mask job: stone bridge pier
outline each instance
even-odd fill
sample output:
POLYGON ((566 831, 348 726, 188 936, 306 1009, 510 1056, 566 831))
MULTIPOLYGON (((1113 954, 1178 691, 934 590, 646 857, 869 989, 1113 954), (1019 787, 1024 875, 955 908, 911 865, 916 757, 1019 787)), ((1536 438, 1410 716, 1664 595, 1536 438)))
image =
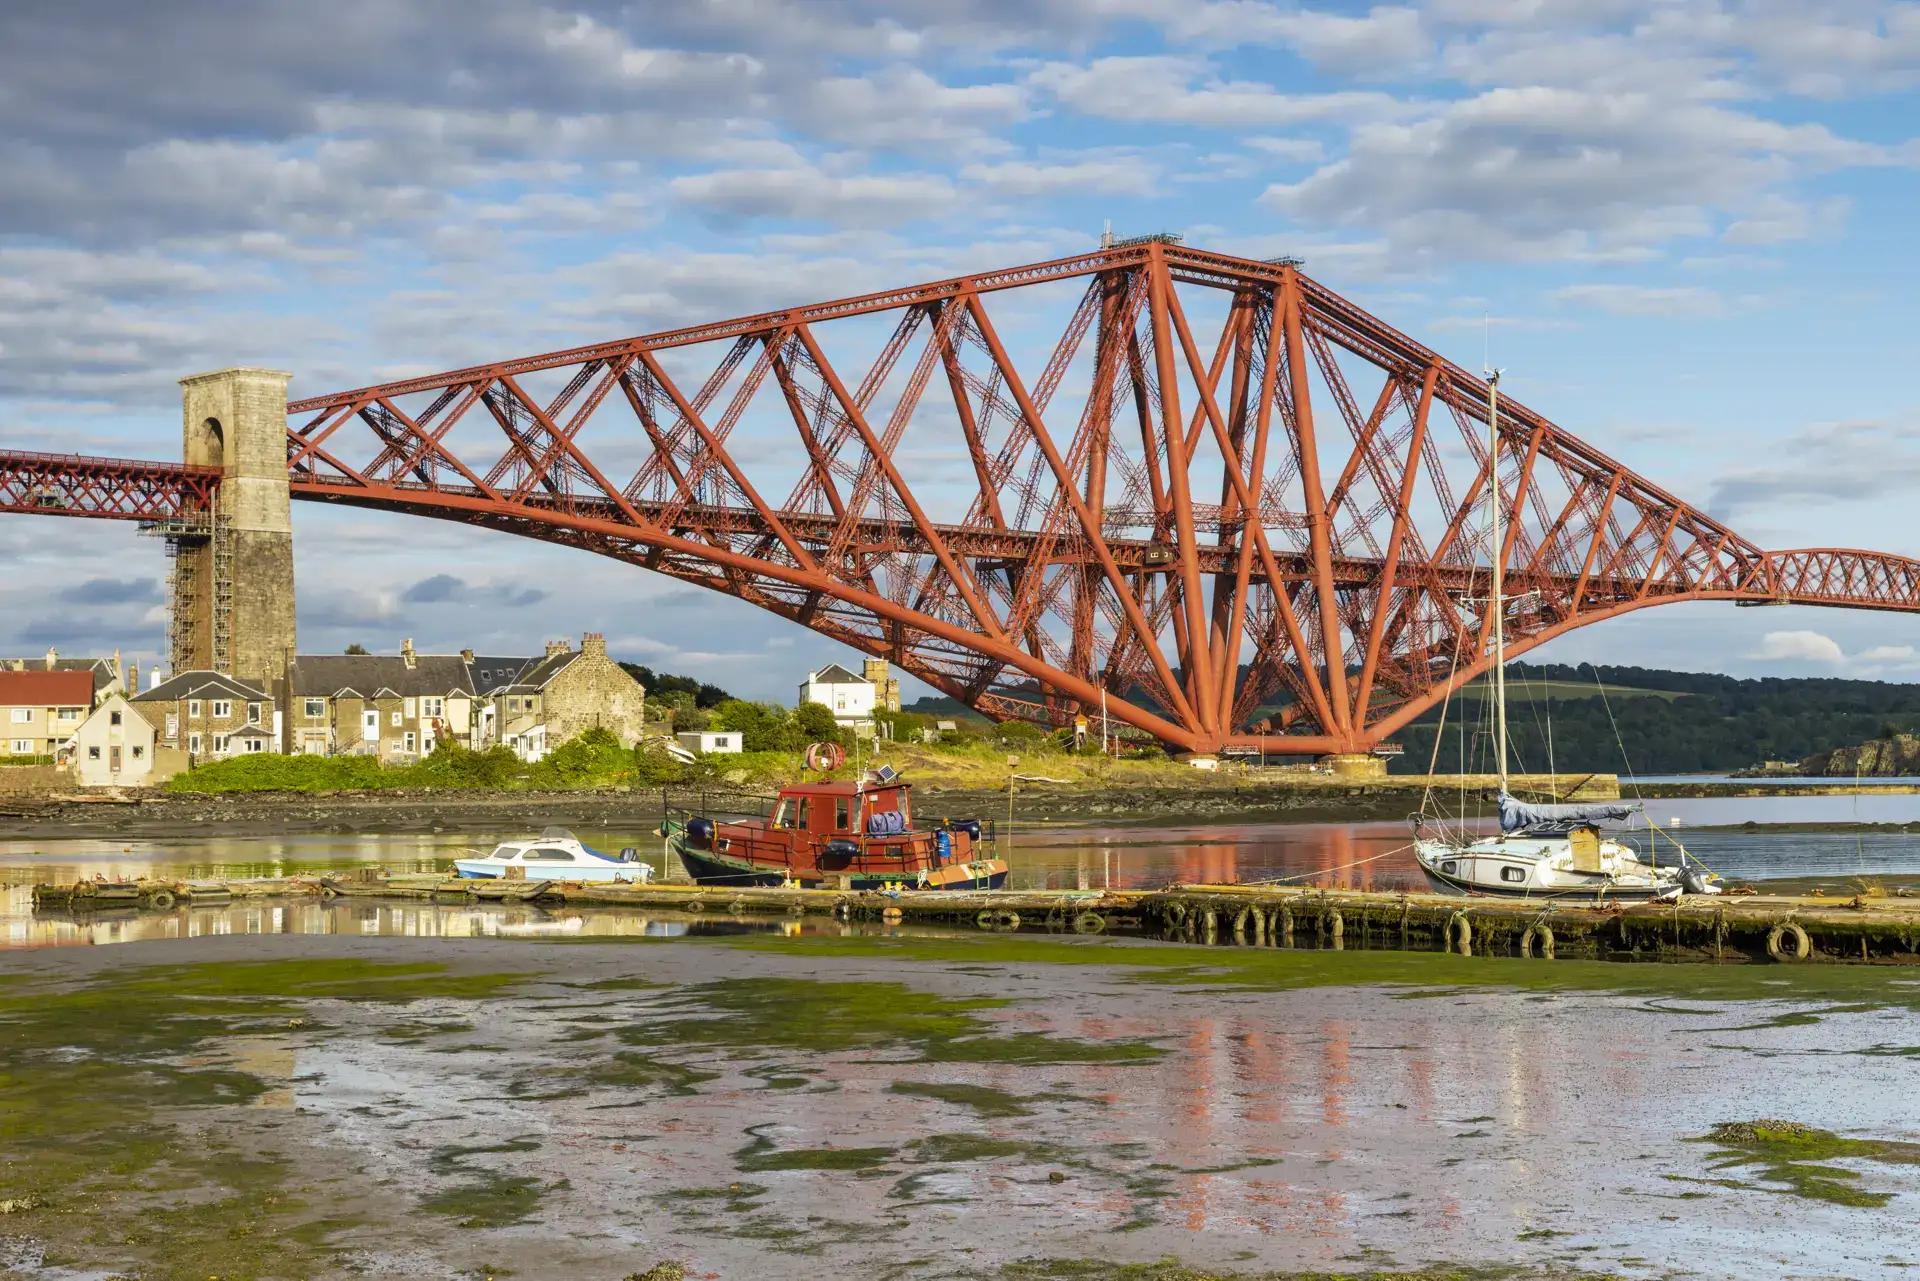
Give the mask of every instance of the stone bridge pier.
POLYGON ((217 510, 208 521, 164 527, 173 563, 171 618, 173 671, 208 668, 275 689, 295 644, 294 587, 286 438, 287 372, 260 368, 233 368, 183 378, 183 461, 222 469, 217 510))

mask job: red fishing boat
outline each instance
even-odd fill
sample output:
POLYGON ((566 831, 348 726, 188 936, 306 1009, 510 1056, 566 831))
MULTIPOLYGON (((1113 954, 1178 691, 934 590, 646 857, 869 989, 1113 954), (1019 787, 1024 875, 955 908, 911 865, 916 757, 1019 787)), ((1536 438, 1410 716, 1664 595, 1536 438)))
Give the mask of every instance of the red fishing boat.
POLYGON ((663 822, 661 834, 696 883, 732 886, 777 886, 795 881, 804 887, 887 888, 973 890, 1002 888, 1008 864, 983 852, 993 844, 992 820, 943 820, 934 826, 915 826, 909 785, 885 768, 878 775, 857 783, 824 781, 783 786, 770 817, 729 821, 698 817, 663 822))

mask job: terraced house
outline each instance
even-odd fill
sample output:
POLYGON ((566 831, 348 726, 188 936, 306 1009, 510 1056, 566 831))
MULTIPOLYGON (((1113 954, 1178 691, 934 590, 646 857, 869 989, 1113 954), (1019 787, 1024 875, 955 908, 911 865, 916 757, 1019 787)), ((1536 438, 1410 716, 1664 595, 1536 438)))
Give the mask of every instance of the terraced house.
POLYGON ((284 750, 292 754, 373 755, 384 761, 402 762, 420 759, 443 740, 465 745, 470 741, 474 701, 473 685, 464 655, 419 655, 408 639, 398 655, 296 655, 288 665, 282 696, 287 709, 284 750))
POLYGON ((277 750, 280 740, 280 716, 271 693, 262 686, 209 670, 191 670, 176 675, 129 700, 140 715, 156 731, 158 744, 183 751, 194 764, 243 754, 277 750))
POLYGON ((0 756, 16 758, 53 758, 61 744, 71 737, 93 709, 94 679, 88 671, 41 670, 0 670, 0 756))

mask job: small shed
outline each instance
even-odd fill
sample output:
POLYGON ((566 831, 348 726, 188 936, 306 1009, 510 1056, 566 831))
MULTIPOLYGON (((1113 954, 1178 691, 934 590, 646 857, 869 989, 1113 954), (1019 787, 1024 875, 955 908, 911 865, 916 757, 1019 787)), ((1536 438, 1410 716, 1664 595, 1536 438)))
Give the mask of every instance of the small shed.
POLYGON ((703 754, 732 754, 743 752, 743 734, 738 731, 710 730, 681 731, 675 735, 676 742, 689 750, 703 754))

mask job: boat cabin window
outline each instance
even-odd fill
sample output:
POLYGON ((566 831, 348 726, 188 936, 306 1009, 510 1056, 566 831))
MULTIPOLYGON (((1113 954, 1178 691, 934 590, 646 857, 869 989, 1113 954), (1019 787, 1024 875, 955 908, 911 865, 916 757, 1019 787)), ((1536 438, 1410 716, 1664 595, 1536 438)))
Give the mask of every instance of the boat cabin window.
POLYGON ((552 848, 537 848, 528 851, 526 857, 529 860, 562 861, 572 861, 572 856, 568 851, 552 848))
POLYGON ((789 797, 780 799, 774 812, 771 825, 775 828, 784 828, 789 826, 793 823, 795 800, 789 797))
POLYGON ((521 846, 504 845, 497 848, 490 857, 502 860, 511 860, 521 853, 521 846))
POLYGON ((1506 866, 1501 868, 1501 876, 1503 881, 1511 883, 1524 883, 1528 877, 1526 871, 1518 867, 1506 866))
POLYGON ((849 831, 850 806, 847 798, 842 797, 835 800, 835 813, 834 830, 840 832, 849 831))
POLYGON ((811 829, 811 805, 809 799, 804 797, 797 800, 795 826, 802 831, 811 829))
POLYGON ((1452 860, 1446 860, 1441 865, 1442 873, 1453 874, 1457 873, 1458 865, 1456 861, 1452 860))

